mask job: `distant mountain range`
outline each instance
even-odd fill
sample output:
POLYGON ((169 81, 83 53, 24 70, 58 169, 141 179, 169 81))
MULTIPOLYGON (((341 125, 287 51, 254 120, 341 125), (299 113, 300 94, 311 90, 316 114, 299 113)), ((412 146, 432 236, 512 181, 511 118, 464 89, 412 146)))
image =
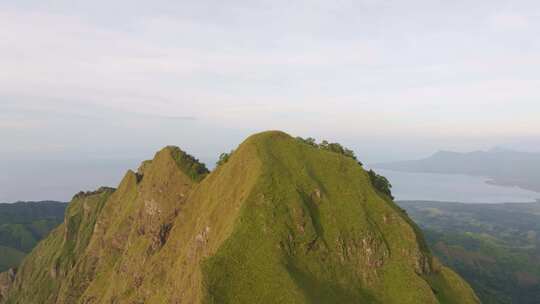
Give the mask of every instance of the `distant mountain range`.
POLYGON ((371 164, 371 167, 375 168, 392 170, 397 171, 427 173, 456 174, 461 174, 486 177, 491 179, 489 183, 505 186, 517 186, 524 189, 540 192, 540 153, 522 152, 498 148, 495 148, 488 151, 478 151, 466 153, 462 153, 447 151, 440 151, 427 158, 416 160, 401 161, 371 164))

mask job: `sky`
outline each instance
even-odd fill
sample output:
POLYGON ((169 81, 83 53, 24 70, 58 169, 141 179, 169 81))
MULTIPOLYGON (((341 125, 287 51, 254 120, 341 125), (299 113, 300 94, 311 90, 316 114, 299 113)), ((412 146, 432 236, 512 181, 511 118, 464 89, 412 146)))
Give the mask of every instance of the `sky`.
POLYGON ((364 163, 424 157, 438 150, 471 151, 499 146, 530 151, 540 151, 540 32, 540 3, 536 1, 414 1, 357 0, 353 1, 148 1, 5 0, 0 2, 0 201, 52 199, 68 200, 76 191, 117 184, 126 170, 151 157, 161 147, 171 144, 179 146, 212 166, 220 152, 231 150, 250 134, 269 129, 278 129, 297 135, 337 141, 355 150, 364 163))

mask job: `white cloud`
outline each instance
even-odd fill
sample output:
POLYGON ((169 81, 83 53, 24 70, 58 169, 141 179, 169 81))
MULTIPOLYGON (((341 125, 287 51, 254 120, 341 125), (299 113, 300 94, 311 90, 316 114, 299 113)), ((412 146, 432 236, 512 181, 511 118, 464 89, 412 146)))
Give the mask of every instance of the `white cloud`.
MULTIPOLYGON (((388 133, 408 131, 431 132, 427 125, 452 132, 464 133, 480 121, 486 126, 483 131, 494 132, 506 118, 495 104, 514 103, 516 117, 537 127, 527 108, 534 107, 532 98, 538 95, 538 78, 534 73, 540 65, 538 52, 523 52, 520 46, 504 45, 489 30, 478 15, 488 16, 491 26, 515 27, 527 32, 530 21, 525 16, 494 9, 495 13, 487 13, 480 4, 464 13, 460 3, 438 6, 430 4, 404 6, 396 2, 375 3, 368 1, 361 4, 343 1, 332 5, 325 3, 289 5, 282 3, 218 6, 212 11, 193 5, 180 10, 176 6, 169 12, 118 12, 118 21, 100 20, 100 15, 69 14, 64 11, 8 9, 0 10, 0 94, 29 99, 42 104, 58 99, 73 105, 93 104, 116 111, 196 117, 238 127, 253 125, 263 127, 281 124, 285 127, 301 128, 298 123, 327 117, 330 112, 336 120, 327 126, 338 132, 370 132, 360 127, 349 128, 349 122, 359 117, 366 121, 381 120, 386 124, 377 124, 378 132, 388 133), (456 114, 464 125, 461 132, 451 122, 456 114), (489 119, 477 119, 474 114, 484 112, 489 119), (449 15, 456 18, 452 25, 447 19, 449 15), (419 26, 424 22, 432 27, 419 26)), ((520 123, 507 123, 509 132, 530 132, 530 128, 520 123)), ((534 44, 528 49, 539 50, 534 44)))
MULTIPOLYGON (((527 0, 510 3, 506 0, 408 1, 285 1, 152 1, 124 0, 108 1, 36 0, 8 1, 0 2, 0 135, 2 143, 0 168, 10 164, 4 160, 17 160, 17 170, 26 167, 29 173, 42 164, 37 159, 72 159, 75 164, 97 156, 118 159, 150 157, 155 150, 166 144, 177 144, 206 160, 230 149, 249 133, 266 129, 282 129, 294 134, 337 140, 358 149, 363 160, 382 161, 386 159, 413 158, 443 148, 466 150, 484 148, 520 136, 539 137, 540 87, 540 43, 538 39, 539 3, 527 0)), ((74 172, 51 172, 51 180, 77 180, 74 172)), ((95 177, 92 183, 101 184, 98 176, 116 177, 122 170, 110 168, 95 177)), ((73 189, 89 188, 88 182, 77 181, 73 189)), ((44 195, 42 189, 35 189, 33 195, 44 195)))
POLYGON ((42 126, 42 125, 39 121, 33 120, 10 120, 2 119, 0 122, 0 131, 4 130, 7 131, 11 131, 25 129, 32 129, 37 128, 42 126))
POLYGON ((490 25, 496 29, 505 30, 522 30, 527 29, 530 25, 530 17, 525 15, 515 14, 510 14, 496 14, 489 17, 489 21, 490 25))

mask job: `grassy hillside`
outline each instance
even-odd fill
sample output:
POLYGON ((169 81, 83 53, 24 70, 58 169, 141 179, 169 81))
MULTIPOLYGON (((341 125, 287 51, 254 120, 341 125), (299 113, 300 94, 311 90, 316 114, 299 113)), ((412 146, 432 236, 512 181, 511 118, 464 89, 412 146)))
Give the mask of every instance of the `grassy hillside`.
POLYGON ((468 280, 484 304, 503 304, 512 303, 529 304, 538 303, 540 295, 540 203, 488 204, 470 204, 431 202, 418 202, 408 201, 399 203, 422 228, 433 251, 445 264, 449 265, 468 280))
POLYGON ((281 132, 266 132, 250 137, 211 173, 194 158, 175 147, 165 147, 150 161, 144 162, 136 173, 129 171, 117 189, 78 196, 71 203, 64 222, 26 258, 9 293, 7 303, 446 303, 478 303, 474 292, 459 276, 432 257, 419 230, 385 193, 376 192, 371 179, 354 158, 328 150, 321 150, 281 132))
POLYGON ((40 240, 48 234, 51 230, 62 222, 65 208, 68 204, 57 202, 46 201, 42 202, 19 202, 11 204, 0 204, 0 272, 12 267, 18 266, 24 256, 33 249, 40 240))

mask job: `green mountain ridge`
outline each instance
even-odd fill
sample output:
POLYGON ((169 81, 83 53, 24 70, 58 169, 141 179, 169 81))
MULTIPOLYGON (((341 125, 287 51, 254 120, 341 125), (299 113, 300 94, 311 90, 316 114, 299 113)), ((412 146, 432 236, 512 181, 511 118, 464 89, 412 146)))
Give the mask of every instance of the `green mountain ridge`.
POLYGON ((225 162, 210 172, 195 159, 176 147, 167 147, 157 153, 153 159, 143 163, 137 172, 128 171, 117 189, 105 188, 75 196, 66 211, 64 222, 50 233, 23 261, 7 294, 6 303, 475 303, 479 302, 469 285, 455 273, 432 257, 418 228, 390 198, 373 187, 369 176, 355 159, 330 151, 320 150, 278 131, 270 131, 251 136, 238 147, 225 162))

